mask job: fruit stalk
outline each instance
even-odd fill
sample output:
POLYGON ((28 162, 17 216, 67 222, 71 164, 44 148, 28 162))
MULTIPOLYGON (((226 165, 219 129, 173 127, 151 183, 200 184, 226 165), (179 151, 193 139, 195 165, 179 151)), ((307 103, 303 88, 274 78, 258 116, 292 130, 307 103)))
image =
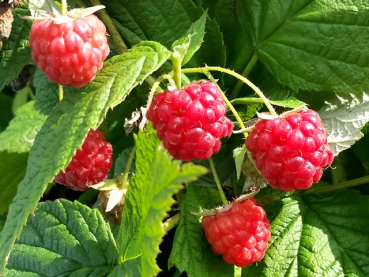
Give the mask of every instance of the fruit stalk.
POLYGON ((253 89, 256 94, 261 98, 269 111, 272 115, 277 115, 273 107, 269 101, 264 95, 259 88, 255 85, 249 80, 241 75, 231 70, 220 67, 211 66, 211 67, 196 68, 182 69, 182 73, 201 73, 205 74, 206 71, 216 71, 225 73, 235 77, 243 82, 253 89))
POLYGON ((309 191, 304 192, 304 194, 313 194, 311 193, 317 194, 321 194, 333 192, 352 187, 360 185, 369 183, 369 176, 365 176, 356 179, 343 182, 339 184, 326 187, 319 188, 315 189, 307 190, 309 191))
POLYGON ((166 220, 163 224, 163 228, 165 232, 168 232, 177 225, 179 221, 181 216, 180 213, 177 213, 177 214, 166 220))
POLYGON ((179 89, 181 88, 181 56, 178 52, 174 51, 171 58, 173 65, 173 75, 174 81, 178 90, 179 89))
MULTIPOLYGON (((120 35, 115 25, 105 9, 101 10, 97 12, 102 21, 104 22, 111 36, 116 50, 121 54, 125 52, 128 48, 124 41, 120 35)), ((90 0, 90 1, 94 6, 101 5, 103 4, 98 0, 90 0)))
POLYGON ((63 0, 61 1, 62 9, 61 11, 63 16, 66 16, 68 12, 67 7, 67 0, 63 0))
MULTIPOLYGON (((242 76, 247 77, 253 68, 257 61, 258 61, 259 57, 256 51, 255 51, 252 57, 242 73, 242 76)), ((239 80, 236 85, 232 93, 230 98, 233 99, 237 97, 242 87, 243 83, 241 80, 239 80)))
POLYGON ((133 160, 135 155, 136 150, 136 146, 135 148, 134 146, 129 156, 125 170, 122 176, 122 181, 120 185, 122 186, 120 187, 127 187, 128 181, 128 177, 133 160))
POLYGON ((209 161, 210 165, 214 178, 215 181, 220 195, 222 200, 223 205, 227 206, 228 204, 228 202, 226 198, 220 182, 216 171, 214 163, 212 158, 209 158, 209 161))

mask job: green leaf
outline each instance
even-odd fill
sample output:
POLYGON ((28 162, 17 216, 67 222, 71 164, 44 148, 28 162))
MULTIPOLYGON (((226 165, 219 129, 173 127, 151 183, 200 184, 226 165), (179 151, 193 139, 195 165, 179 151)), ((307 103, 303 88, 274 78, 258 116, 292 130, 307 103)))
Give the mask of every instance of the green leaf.
POLYGON ((27 84, 24 88, 16 92, 16 94, 13 101, 12 107, 12 111, 14 112, 19 108, 24 105, 28 102, 28 97, 32 91, 30 87, 27 84))
POLYGON ((34 101, 31 101, 17 110, 16 115, 11 121, 9 125, 5 131, 0 134, 0 151, 6 150, 10 152, 15 152, 20 153, 25 152, 29 152, 32 146, 34 140, 38 132, 48 117, 42 115, 34 109, 34 101))
POLYGON ((0 154, 0 208, 0 214, 2 214, 8 210, 9 206, 13 199, 15 195, 17 190, 17 186, 24 176, 25 175, 28 156, 28 153, 9 153, 5 151, 1 151, 0 154))
POLYGON ((108 109, 113 108, 125 99, 134 86, 144 81, 146 77, 161 66, 167 60, 171 53, 165 48, 156 42, 143 42, 130 50, 105 62, 104 67, 95 78, 85 89, 87 93, 66 93, 63 99, 43 125, 36 138, 29 157, 26 175, 18 187, 18 192, 9 210, 9 215, 0 239, 0 276, 4 269, 7 256, 16 238, 20 234, 22 227, 30 213, 34 210, 40 197, 48 184, 59 171, 65 169, 75 154, 76 149, 80 147, 89 130, 97 128, 106 116, 108 109))
MULTIPOLYGON (((114 169, 114 176, 117 176, 123 173, 124 172, 127 165, 127 163, 129 159, 129 157, 133 149, 134 148, 128 148, 130 149, 126 149, 120 153, 115 162, 114 169)), ((134 173, 136 169, 134 159, 133 161, 130 168, 130 172, 134 173)))
POLYGON ((233 156, 235 161, 236 171, 237 180, 239 180, 241 173, 242 166, 244 158, 245 155, 247 151, 245 147, 245 145, 242 146, 237 148, 233 150, 233 156))
MULTIPOLYGON (((214 18, 214 19, 219 27, 224 40, 224 43, 227 51, 226 67, 234 70, 239 73, 243 72, 253 53, 253 49, 251 41, 249 38, 249 34, 243 29, 238 19, 243 16, 238 10, 235 0, 202 0, 201 4, 204 9, 208 9, 210 18, 214 18)), ((228 75, 224 75, 225 84, 225 88, 230 88, 236 84, 237 79, 228 75)))
POLYGON ((181 217, 176 231, 171 254, 169 260, 169 267, 176 266, 182 272, 186 272, 191 277, 211 277, 215 276, 224 277, 234 276, 234 267, 224 262, 221 256, 216 256, 212 251, 204 236, 204 232, 201 225, 201 218, 192 214, 194 212, 201 212, 205 209, 211 209, 222 203, 218 191, 215 189, 190 185, 180 205, 181 217))
POLYGON ((205 33, 205 27, 207 15, 207 12, 204 12, 202 16, 194 23, 191 26, 187 31, 183 37, 175 41, 172 46, 173 51, 179 52, 182 58, 182 65, 186 64, 190 60, 194 54, 201 46, 205 33))
MULTIPOLYGON (((101 0, 102 4, 106 6, 107 11, 113 20, 119 22, 118 29, 128 45, 134 45, 141 40, 153 40, 158 42, 169 48, 170 48, 174 41, 180 34, 184 34, 191 27, 192 23, 199 19, 204 13, 203 9, 194 5, 191 1, 185 0, 164 0, 159 3, 155 0, 139 0, 133 1, 123 0, 101 0)), ((207 20, 204 42, 201 47, 196 53, 187 66, 203 66, 204 64, 224 66, 225 62, 225 48, 222 40, 222 36, 216 25, 216 21, 207 20)))
MULTIPOLYGON (((305 103, 299 100, 294 97, 291 97, 286 100, 275 101, 271 100, 270 101, 271 105, 278 106, 288 108, 295 108, 307 105, 305 103)), ((259 103, 264 103, 262 99, 261 98, 249 97, 245 97, 241 98, 238 98, 231 101, 232 104, 235 105, 241 104, 244 105, 259 103)))
POLYGON ((333 98, 328 100, 319 112, 321 118, 327 132, 327 139, 329 144, 333 150, 335 156, 339 154, 342 151, 349 148, 357 141, 363 137, 363 135, 360 131, 369 120, 369 95, 365 93, 359 94, 348 94, 342 95, 336 94, 333 98))
POLYGON ((25 274, 38 274, 38 276, 106 276, 111 270, 116 263, 117 253, 116 245, 108 224, 104 220, 98 209, 92 209, 77 202, 70 202, 63 199, 52 202, 50 201, 39 204, 35 212, 35 215, 29 218, 27 224, 23 230, 19 240, 14 246, 11 252, 7 267, 9 276, 31 276, 25 274))
POLYGON ((362 130, 364 137, 355 143, 351 148, 351 149, 360 160, 366 167, 369 167, 369 157, 367 154, 367 152, 369 148, 369 123, 367 123, 362 130))
POLYGON ((125 203, 120 231, 117 239, 119 248, 119 262, 125 264, 131 260, 140 257, 135 263, 128 266, 131 268, 137 268, 142 276, 155 276, 159 271, 155 259, 159 251, 159 246, 165 233, 162 222, 174 201, 171 195, 182 188, 182 184, 195 180, 197 176, 203 174, 207 171, 200 166, 196 166, 190 163, 186 163, 181 166, 180 161, 172 161, 172 157, 162 148, 161 143, 154 132, 150 130, 147 134, 141 131, 136 139, 136 173, 130 181, 128 192, 126 196, 125 203))
POLYGON ((12 99, 10 96, 6 95, 0 93, 0 132, 1 132, 7 127, 10 120, 12 119, 13 115, 11 107, 12 107, 12 99))
POLYGON ((300 199, 287 198, 279 202, 275 202, 266 209, 268 217, 272 217, 271 229, 272 235, 269 247, 262 262, 247 268, 243 269, 243 276, 288 276, 292 277, 311 276, 342 276, 363 277, 369 275, 369 219, 366 212, 368 210, 369 200, 368 196, 362 196, 357 191, 347 190, 323 197, 318 195, 308 195, 300 199))
POLYGON ((366 45, 369 38, 367 15, 369 8, 369 3, 361 0, 345 1, 328 1, 310 0, 292 1, 266 0, 261 1, 257 0, 245 1, 238 0, 236 3, 241 25, 251 36, 253 47, 258 53, 261 60, 282 85, 287 86, 296 91, 301 89, 318 91, 323 90, 348 93, 356 92, 360 93, 369 88, 367 60, 369 55, 369 51, 366 45))
POLYGON ((50 82, 47 78, 44 72, 39 69, 37 69, 33 76, 33 82, 36 90, 35 101, 35 109, 39 110, 43 114, 49 115, 55 106, 59 103, 58 88, 58 84, 50 82))
POLYGON ((32 59, 30 54, 30 50, 28 46, 28 40, 30 29, 32 22, 22 19, 21 16, 25 15, 29 12, 25 9, 15 8, 13 11, 14 20, 12 24, 12 30, 10 35, 8 39, 3 42, 3 47, 0 53, 0 91, 13 79, 17 77, 22 70, 24 66, 28 64, 32 59))

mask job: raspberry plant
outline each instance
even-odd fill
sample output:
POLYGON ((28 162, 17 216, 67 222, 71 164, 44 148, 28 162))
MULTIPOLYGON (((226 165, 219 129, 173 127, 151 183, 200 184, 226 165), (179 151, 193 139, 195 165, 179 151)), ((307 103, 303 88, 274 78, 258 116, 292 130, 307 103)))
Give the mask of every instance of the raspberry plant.
POLYGON ((347 1, 207 0, 198 1, 170 0, 156 1, 80 0, 70 1, 0 1, 0 92, 0 276, 276 276, 369 276, 368 160, 369 83, 368 78, 369 4, 360 0, 347 1), (72 178, 83 184, 87 165, 99 164, 104 159, 104 173, 92 170, 92 176, 99 176, 80 191, 61 185, 60 172, 76 167, 72 178), (104 134, 106 142, 98 152, 84 153, 84 147, 95 148, 89 141, 90 131, 104 134), (101 27, 83 29, 84 24, 91 20, 101 27), (31 31, 32 26, 49 26, 44 30, 31 31), (86 42, 90 50, 83 53, 86 42))

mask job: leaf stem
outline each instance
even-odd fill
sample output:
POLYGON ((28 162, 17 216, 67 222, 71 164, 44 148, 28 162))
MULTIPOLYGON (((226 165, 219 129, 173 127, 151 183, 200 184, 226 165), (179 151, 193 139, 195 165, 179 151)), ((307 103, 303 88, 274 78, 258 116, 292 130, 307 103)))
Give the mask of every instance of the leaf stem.
POLYGON ((180 89, 181 87, 181 65, 182 61, 181 60, 181 56, 178 52, 174 51, 171 57, 171 58, 173 65, 173 78, 176 85, 177 89, 180 89))
POLYGON ((163 224, 163 228, 166 233, 168 232, 177 225, 181 217, 180 213, 177 213, 177 214, 166 220, 163 224))
POLYGON ((225 73, 235 77, 243 82, 253 89, 256 94, 261 98, 271 114, 273 115, 277 115, 273 107, 269 101, 264 95, 259 88, 255 85, 249 80, 241 75, 231 70, 219 67, 215 67, 211 66, 213 67, 194 68, 182 69, 182 73, 201 73, 205 74, 206 71, 216 71, 225 73))
POLYGON ((369 183, 369 176, 365 176, 352 180, 346 181, 336 185, 309 190, 303 193, 304 194, 313 194, 311 193, 317 194, 321 194, 328 193, 340 190, 345 189, 356 186, 369 183))
POLYGON ((62 0, 61 3, 61 11, 63 16, 67 15, 68 12, 67 7, 67 0, 62 0))
MULTIPOLYGON (((247 77, 251 71, 258 60, 259 58, 257 51, 254 51, 253 55, 242 73, 242 74, 243 77, 247 77)), ((233 99, 237 97, 243 85, 243 81, 239 80, 236 85, 232 93, 230 98, 233 99)))
POLYGON ((59 85, 59 101, 62 101, 63 97, 63 86, 61 85, 59 85))
POLYGON ((136 151, 136 147, 134 146, 129 156, 126 167, 122 176, 122 180, 121 184, 120 184, 122 188, 126 187, 128 182, 128 176, 130 172, 130 170, 135 154, 136 151))
POLYGON ((215 181, 220 195, 222 200, 222 202, 225 206, 228 205, 228 202, 226 198, 220 182, 216 171, 214 163, 212 158, 209 158, 209 161, 210 165, 214 178, 215 181))
MULTIPOLYGON (((97 12, 109 31, 110 34, 116 50, 121 54, 125 52, 128 48, 124 41, 120 35, 115 25, 105 9, 101 10, 97 12)), ((99 1, 101 0, 90 0, 90 1, 94 6, 101 5, 103 4, 99 1)))

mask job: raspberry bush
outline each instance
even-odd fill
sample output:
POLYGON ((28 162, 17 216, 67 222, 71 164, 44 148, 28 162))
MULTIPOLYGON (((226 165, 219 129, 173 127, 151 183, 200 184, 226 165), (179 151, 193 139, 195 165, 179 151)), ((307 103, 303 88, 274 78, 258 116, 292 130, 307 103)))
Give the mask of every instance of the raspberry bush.
POLYGON ((287 1, 268 0, 233 1, 225 0, 207 1, 162 0, 112 1, 72 1, 33 0, 0 2, 0 276, 225 276, 369 276, 368 160, 369 83, 366 77, 369 73, 367 43, 369 39, 368 4, 364 1, 287 1))

